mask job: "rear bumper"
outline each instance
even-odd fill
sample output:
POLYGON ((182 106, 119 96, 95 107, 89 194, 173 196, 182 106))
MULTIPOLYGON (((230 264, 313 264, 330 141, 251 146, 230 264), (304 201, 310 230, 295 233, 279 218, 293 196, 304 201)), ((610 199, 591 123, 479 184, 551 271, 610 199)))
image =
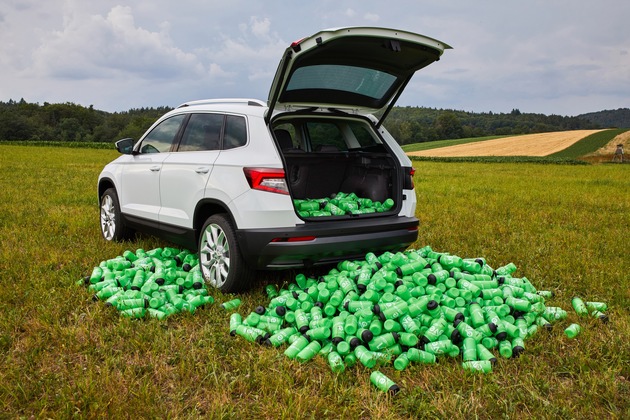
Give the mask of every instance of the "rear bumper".
POLYGON ((419 222, 417 218, 395 216, 345 221, 312 222, 289 228, 257 229, 237 230, 237 236, 243 256, 250 267, 260 269, 272 269, 302 267, 332 263, 347 259, 362 258, 368 252, 380 253, 387 251, 397 252, 404 249, 417 240, 419 222), (290 238, 308 238, 314 237, 308 240, 290 241, 290 238))

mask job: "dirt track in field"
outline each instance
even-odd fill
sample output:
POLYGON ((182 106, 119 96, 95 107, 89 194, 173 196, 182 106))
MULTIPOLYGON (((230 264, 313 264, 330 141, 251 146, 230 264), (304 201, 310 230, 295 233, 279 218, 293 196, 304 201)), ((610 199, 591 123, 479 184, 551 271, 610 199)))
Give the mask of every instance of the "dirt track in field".
POLYGON ((562 150, 570 146, 585 137, 602 130, 577 130, 571 131, 544 133, 516 136, 470 143, 459 145, 421 151, 407 153, 408 155, 413 156, 450 157, 479 156, 546 156, 562 150))

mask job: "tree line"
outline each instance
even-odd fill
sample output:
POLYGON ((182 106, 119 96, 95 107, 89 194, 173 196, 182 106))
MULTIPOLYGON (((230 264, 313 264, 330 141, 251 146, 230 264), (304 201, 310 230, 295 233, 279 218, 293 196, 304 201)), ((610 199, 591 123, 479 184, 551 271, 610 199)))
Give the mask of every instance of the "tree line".
MULTIPOLYGON (((111 142, 127 137, 138 139, 155 120, 172 108, 166 107, 129 109, 128 111, 111 113, 94 109, 92 105, 87 107, 69 102, 52 104, 29 103, 22 99, 17 101, 0 102, 0 140, 96 142, 111 142)), ((524 113, 515 108, 509 113, 478 113, 421 107, 394 107, 383 124, 402 145, 436 140, 557 131, 600 128, 600 124, 586 118, 524 113)))

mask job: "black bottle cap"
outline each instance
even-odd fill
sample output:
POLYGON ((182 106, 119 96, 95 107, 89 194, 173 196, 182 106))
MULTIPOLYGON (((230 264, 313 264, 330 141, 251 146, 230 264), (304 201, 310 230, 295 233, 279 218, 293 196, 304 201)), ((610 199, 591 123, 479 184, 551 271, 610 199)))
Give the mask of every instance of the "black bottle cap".
POLYGON ((512 315, 515 319, 522 318, 525 313, 525 312, 517 310, 513 310, 512 313, 512 315))
POLYGON ((348 311, 349 303, 350 301, 349 300, 345 302, 343 306, 346 311, 348 311))
POLYGON ((149 300, 150 299, 145 298, 144 301, 144 308, 148 308, 150 303, 149 300))
POLYGON ((375 261, 374 264, 377 268, 379 270, 383 267, 382 263, 379 261, 375 261))
POLYGON ((268 346, 272 346, 272 344, 270 340, 271 339, 267 339, 262 343, 268 346))
POLYGON ((319 301, 316 301, 314 304, 314 306, 321 308, 325 307, 324 306, 323 302, 319 301))
POLYGON ((400 335, 396 332, 395 331, 391 333, 396 343, 400 340, 400 335))
POLYGON ((397 267, 395 271, 398 276, 401 277, 403 275, 402 271, 400 267, 397 267))
POLYGON ((299 332, 302 334, 304 334, 310 329, 308 325, 305 325, 299 328, 299 332))
POLYGON ((266 310, 266 308, 262 306, 259 306, 255 308, 255 313, 259 314, 257 315, 261 315, 265 314, 266 310))
POLYGON ((498 360, 494 357, 490 358, 489 360, 493 366, 494 365, 495 365, 497 361, 498 360))
POLYGON ((177 264, 178 265, 180 265, 182 262, 181 257, 180 259, 179 255, 177 255, 173 258, 177 264))
POLYGON ((502 341, 506 339, 507 337, 507 332, 503 331, 499 333, 494 337, 499 341, 502 341))
POLYGON ((456 271, 454 270, 452 270, 449 272, 449 276, 452 278, 454 278, 456 271))
POLYGON ((130 288, 131 290, 138 291, 140 290, 140 287, 132 285, 130 288))
POLYGON ((357 337, 353 337, 349 342, 351 350, 353 350, 357 347, 362 344, 361 339, 360 341, 357 337))
POLYGON ((505 282, 505 277, 501 276, 497 279, 499 285, 503 285, 505 282))
POLYGON ((477 262, 482 268, 484 265, 484 261, 482 259, 478 258, 474 260, 476 261, 474 262, 477 262))
POLYGON ((83 281, 84 285, 88 285, 90 281, 90 276, 85 276, 83 279, 83 281))
POLYGON ((183 285, 179 285, 178 292, 178 294, 182 294, 184 292, 184 288, 183 285))
POLYGON ((496 333, 497 329, 496 323, 495 325, 493 322, 489 322, 491 323, 488 323, 488 326, 490 330, 493 334, 496 333))
POLYGON ((155 283, 159 285, 160 286, 164 285, 165 281, 165 279, 161 277, 155 280, 155 283))
POLYGON ((428 284, 433 285, 437 284, 436 283, 436 278, 434 274, 432 273, 427 276, 427 278, 428 284))
POLYGON ((459 318, 456 317, 453 323, 453 326, 456 328, 462 321, 463 323, 463 319, 459 318))
POLYGON ((105 306, 108 307, 113 307, 114 305, 110 302, 105 302, 105 306))
POLYGON ((374 303, 372 310, 373 313, 375 314, 379 314, 381 313, 380 306, 381 305, 375 304, 374 303))
POLYGON ((437 308, 438 306, 438 302, 434 300, 430 300, 427 304, 427 309, 429 310, 433 310, 437 308))
POLYGON ((373 338, 373 334, 370 330, 366 329, 361 334, 361 340, 365 343, 369 343, 373 338))
POLYGON ((335 337, 331 339, 331 342, 336 346, 341 342, 343 341, 343 338, 339 337, 335 337))
POLYGON ((275 308, 275 311, 277 315, 282 317, 283 316, 286 314, 286 308, 283 306, 279 306, 275 308))
POLYGON ((397 394, 400 390, 399 386, 397 384, 393 384, 389 389, 388 392, 393 396, 397 394))
POLYGON ((97 295, 95 293, 92 297, 92 301, 96 302, 100 300, 99 299, 97 295))
POLYGON ((396 288, 404 284, 402 280, 397 280, 394 284, 394 285, 396 288))
POLYGON ((149 270, 151 273, 155 273, 155 266, 153 266, 155 265, 151 266, 149 270))
POLYGON ((362 295, 367 289, 366 285, 361 284, 357 284, 357 288, 359 292, 359 295, 362 295))
POLYGON ((451 336, 451 341, 455 344, 461 343, 463 341, 463 337, 462 337, 460 332, 459 331, 455 329, 452 333, 451 336))
POLYGON ((514 346, 512 350, 512 357, 518 357, 524 352, 524 348, 521 346, 514 346))
POLYGON ((386 321, 386 317, 385 317, 384 313, 380 312, 378 315, 379 318, 381 322, 385 322, 386 321))
POLYGON ((236 330, 232 330, 229 332, 230 336, 234 337, 235 335, 236 337, 236 330))
POLYGON ((464 320, 465 318, 464 314, 460 312, 459 312, 455 315, 454 320, 459 320, 460 322, 464 320))
POLYGON ((298 299, 299 298, 299 294, 295 291, 294 292, 293 290, 292 295, 294 299, 298 299))
POLYGON ((192 287, 197 290, 201 289, 203 287, 203 283, 201 282, 197 282, 193 283, 192 287))
POLYGON ((602 313, 602 314, 597 317, 603 322, 606 323, 609 321, 608 315, 602 313))

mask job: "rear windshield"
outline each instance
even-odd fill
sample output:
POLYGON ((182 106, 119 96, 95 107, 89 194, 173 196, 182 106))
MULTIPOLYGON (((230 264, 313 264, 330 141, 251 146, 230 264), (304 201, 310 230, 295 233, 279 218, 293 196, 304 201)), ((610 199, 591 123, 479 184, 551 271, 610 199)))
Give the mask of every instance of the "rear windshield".
POLYGON ((343 65, 334 65, 326 64, 324 65, 314 65, 297 68, 293 74, 286 88, 287 92, 299 90, 321 89, 341 91, 366 96, 373 99, 379 100, 385 95, 396 80, 395 76, 381 71, 368 68, 343 65))

